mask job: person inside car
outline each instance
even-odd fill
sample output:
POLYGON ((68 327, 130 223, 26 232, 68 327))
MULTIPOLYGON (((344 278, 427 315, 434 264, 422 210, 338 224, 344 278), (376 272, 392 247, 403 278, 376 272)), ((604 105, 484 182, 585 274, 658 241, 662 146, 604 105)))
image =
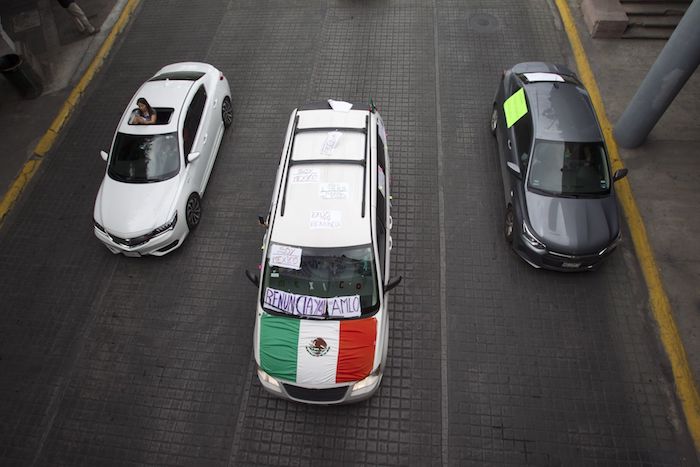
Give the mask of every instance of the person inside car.
POLYGON ((150 105, 146 99, 141 97, 142 98, 138 98, 137 103, 138 109, 135 111, 130 123, 133 124, 154 124, 156 121, 156 112, 150 105))

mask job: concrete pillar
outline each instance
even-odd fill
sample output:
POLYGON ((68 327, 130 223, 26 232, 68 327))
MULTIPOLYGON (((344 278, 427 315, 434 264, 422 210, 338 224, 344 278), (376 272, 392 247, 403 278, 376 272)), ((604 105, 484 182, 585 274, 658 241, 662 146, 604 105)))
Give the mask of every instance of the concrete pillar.
POLYGON ((691 4, 663 49, 615 126, 613 133, 618 144, 625 148, 635 148, 641 145, 685 83, 700 64, 700 0, 695 0, 691 4))

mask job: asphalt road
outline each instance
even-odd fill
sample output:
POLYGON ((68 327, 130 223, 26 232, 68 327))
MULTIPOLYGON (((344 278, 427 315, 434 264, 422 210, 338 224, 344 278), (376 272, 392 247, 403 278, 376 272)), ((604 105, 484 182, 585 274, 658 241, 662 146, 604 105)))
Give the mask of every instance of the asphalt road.
POLYGON ((156 464, 277 465, 697 465, 697 460, 648 309, 646 292, 627 233, 622 247, 598 273, 566 275, 533 270, 507 249, 502 234, 503 207, 496 147, 488 129, 491 101, 502 69, 520 61, 540 60, 571 63, 567 41, 549 0, 449 1, 271 0, 225 1, 195 0, 188 2, 143 2, 37 175, 0 230, 0 465, 130 465, 156 464), (303 102, 331 98, 366 101, 373 97, 387 125, 393 176, 393 271, 405 279, 393 292, 388 367, 379 393, 368 402, 342 407, 311 407, 279 400, 263 392, 255 377, 252 354, 255 291, 242 272, 257 265, 262 234, 256 215, 266 213, 290 111, 303 102), (185 60, 208 61, 225 72, 232 87, 235 124, 225 135, 205 197, 203 223, 178 251, 166 257, 134 259, 111 255, 92 235, 92 207, 105 167, 98 150, 108 149, 121 112, 136 88, 164 64, 185 60))

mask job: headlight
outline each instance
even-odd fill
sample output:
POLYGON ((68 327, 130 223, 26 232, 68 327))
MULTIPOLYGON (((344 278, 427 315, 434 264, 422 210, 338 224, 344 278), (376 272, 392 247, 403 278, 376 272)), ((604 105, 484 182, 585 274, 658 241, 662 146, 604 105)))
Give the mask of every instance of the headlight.
POLYGON ((136 247, 146 243, 155 237, 164 233, 169 230, 173 229, 176 224, 177 220, 177 210, 172 219, 166 223, 155 229, 147 234, 136 237, 131 238, 127 240, 124 244, 130 247, 136 247))
POLYGON ((104 233, 106 233, 106 231, 102 225, 100 224, 95 220, 93 220, 94 226, 95 227, 99 230, 103 232, 104 233))
POLYGON ((621 231, 620 231, 617 236, 609 246, 601 250, 597 255, 602 256, 608 252, 611 251, 616 248, 621 241, 621 231))
POLYGON ((526 221, 523 221, 522 227, 523 225, 522 235, 525 240, 533 247, 537 249, 545 249, 545 245, 535 237, 533 233, 530 231, 526 221))
POLYGON ((152 238, 163 233, 171 229, 176 225, 177 219, 177 211, 176 211, 173 217, 170 221, 155 229, 153 231, 151 234, 152 238))
POLYGON ((257 371, 258 376, 261 381, 261 382, 266 383, 275 387, 279 389, 280 384, 277 380, 268 374, 260 368, 258 368, 257 371))
POLYGON ((352 393, 364 392, 372 389, 378 384, 381 378, 381 369, 378 369, 373 373, 368 376, 362 380, 354 384, 352 388, 352 393))

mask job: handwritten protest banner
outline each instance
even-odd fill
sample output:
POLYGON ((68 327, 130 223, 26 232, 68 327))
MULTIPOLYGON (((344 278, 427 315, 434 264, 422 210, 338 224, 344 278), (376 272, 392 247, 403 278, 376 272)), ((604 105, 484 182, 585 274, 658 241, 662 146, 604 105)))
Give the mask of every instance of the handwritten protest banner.
POLYGON ((312 211, 310 218, 310 229, 339 229, 342 224, 342 212, 335 210, 323 210, 319 211, 312 211))
POLYGON ((320 171, 318 168, 300 167, 296 167, 292 169, 290 178, 292 183, 317 183, 320 179, 320 171))
POLYGON ((342 133, 338 131, 333 131, 328 133, 324 142, 321 149, 321 154, 327 155, 331 155, 337 146, 342 133))
POLYGON ((310 296, 301 294, 296 294, 268 287, 265 291, 264 298, 264 303, 275 309, 288 314, 299 316, 316 316, 341 317, 346 318, 357 317, 361 315, 360 295, 327 298, 310 296))
POLYGON ((360 295, 354 295, 352 296, 348 296, 328 298, 327 301, 327 312, 330 317, 357 317, 361 315, 360 295))
POLYGON ((330 200, 340 200, 349 198, 349 187, 347 183, 323 183, 319 185, 319 195, 321 199, 330 200))
POLYGON ((270 266, 277 266, 296 270, 300 269, 302 254, 302 249, 294 247, 276 244, 273 244, 270 249, 269 258, 269 262, 270 266))

